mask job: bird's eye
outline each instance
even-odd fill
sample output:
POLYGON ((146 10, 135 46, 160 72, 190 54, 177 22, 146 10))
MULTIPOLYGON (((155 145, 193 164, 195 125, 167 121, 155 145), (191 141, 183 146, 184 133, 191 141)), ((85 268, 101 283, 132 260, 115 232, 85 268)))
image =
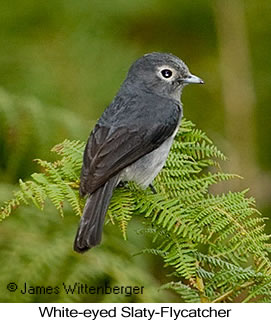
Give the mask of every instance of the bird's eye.
POLYGON ((161 72, 162 76, 165 78, 170 78, 172 75, 172 71, 168 69, 163 69, 161 72))

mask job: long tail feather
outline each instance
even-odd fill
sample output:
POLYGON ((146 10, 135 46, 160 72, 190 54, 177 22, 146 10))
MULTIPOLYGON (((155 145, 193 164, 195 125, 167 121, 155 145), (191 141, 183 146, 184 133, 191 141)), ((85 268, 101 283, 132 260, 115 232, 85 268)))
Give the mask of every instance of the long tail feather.
POLYGON ((97 245, 101 242, 102 235, 102 231, 105 217, 114 189, 117 184, 118 180, 118 176, 110 178, 107 182, 88 197, 86 202, 74 243, 74 250, 80 253, 82 253, 93 247, 97 245))

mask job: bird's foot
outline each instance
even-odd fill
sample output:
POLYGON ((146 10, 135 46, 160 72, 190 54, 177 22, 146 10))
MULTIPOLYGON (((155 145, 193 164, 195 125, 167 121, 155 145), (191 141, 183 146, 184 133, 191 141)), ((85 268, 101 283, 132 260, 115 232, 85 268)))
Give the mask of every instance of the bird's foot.
POLYGON ((152 184, 149 185, 149 186, 151 190, 154 194, 157 194, 157 192, 152 184))
POLYGON ((116 186, 119 188, 123 188, 127 187, 128 183, 128 181, 120 181, 118 185, 116 186))

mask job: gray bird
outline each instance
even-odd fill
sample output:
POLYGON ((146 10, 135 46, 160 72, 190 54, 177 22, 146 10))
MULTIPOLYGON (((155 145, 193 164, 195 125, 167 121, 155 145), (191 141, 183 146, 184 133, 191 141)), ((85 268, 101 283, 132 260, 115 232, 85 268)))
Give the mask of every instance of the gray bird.
POLYGON ((85 148, 81 173, 80 192, 81 196, 87 196, 86 202, 74 243, 74 250, 81 253, 99 244, 101 240, 104 220, 114 188, 122 181, 134 181, 144 189, 150 185, 164 165, 168 155, 174 138, 177 132, 182 116, 182 105, 180 99, 183 87, 190 83, 205 83, 199 78, 191 74, 183 61, 171 54, 154 52, 143 56, 134 62, 128 72, 127 76, 114 99, 104 112, 91 133, 85 148))

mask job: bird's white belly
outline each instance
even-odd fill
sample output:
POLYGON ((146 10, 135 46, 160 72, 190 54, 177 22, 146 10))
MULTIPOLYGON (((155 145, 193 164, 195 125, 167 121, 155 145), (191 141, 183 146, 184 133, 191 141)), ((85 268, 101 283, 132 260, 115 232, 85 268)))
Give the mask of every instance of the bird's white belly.
POLYGON ((130 165, 123 170, 120 175, 120 180, 125 181, 134 181, 143 188, 145 188, 151 184, 154 179, 160 171, 164 165, 168 156, 172 143, 178 128, 177 128, 173 135, 163 142, 160 147, 159 147, 153 151, 142 157, 134 163, 130 165))

